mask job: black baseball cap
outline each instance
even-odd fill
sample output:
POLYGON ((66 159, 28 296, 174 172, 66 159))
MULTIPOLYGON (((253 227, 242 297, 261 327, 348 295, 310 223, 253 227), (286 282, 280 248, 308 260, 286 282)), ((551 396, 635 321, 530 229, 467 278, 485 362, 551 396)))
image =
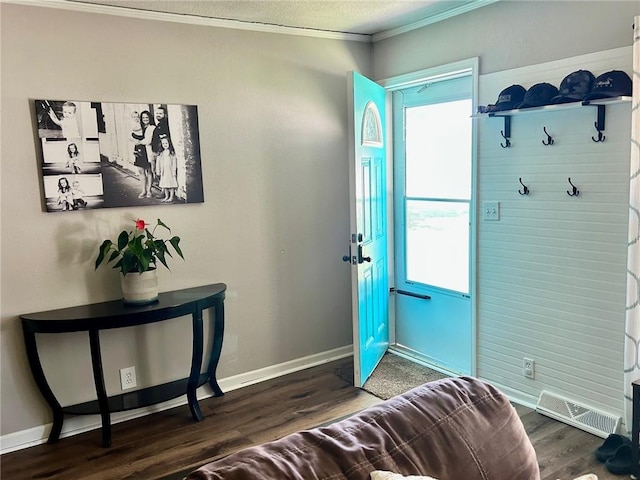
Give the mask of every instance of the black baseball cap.
POLYGON ((594 83, 590 94, 588 94, 583 100, 590 100, 623 96, 632 96, 632 80, 625 72, 617 70, 612 70, 597 77, 594 83))
POLYGON ((578 70, 567 75, 562 81, 560 85, 558 95, 551 99, 551 103, 555 104, 582 101, 591 91, 596 77, 589 71, 585 70, 578 70))
POLYGON ((488 105, 488 111, 501 111, 514 109, 519 104, 523 102, 526 91, 526 89, 520 85, 511 85, 500 92, 497 102, 493 105, 488 105))
POLYGON ((538 107, 548 105, 551 103, 551 99, 558 95, 559 92, 557 87, 549 83, 543 82, 534 85, 528 89, 524 96, 524 101, 515 107, 519 109, 524 108, 538 107))

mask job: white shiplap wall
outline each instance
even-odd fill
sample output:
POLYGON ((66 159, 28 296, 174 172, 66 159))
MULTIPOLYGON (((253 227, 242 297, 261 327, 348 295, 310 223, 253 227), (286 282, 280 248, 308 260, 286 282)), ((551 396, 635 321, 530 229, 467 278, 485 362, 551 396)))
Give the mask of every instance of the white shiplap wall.
MULTIPOLYGON (((501 149, 503 120, 495 118, 478 118, 478 267, 477 300, 478 344, 477 375, 501 387, 524 404, 535 404, 541 391, 545 390, 615 415, 623 416, 623 361, 630 140, 631 108, 629 102, 606 106, 605 143, 594 143, 596 107, 566 107, 552 111, 539 111, 513 116, 511 126, 511 148, 501 149), (482 221, 483 201, 500 201, 500 222, 482 221), (535 359, 535 379, 526 379, 522 373, 522 357, 535 359), (568 197, 568 176, 579 189, 579 197, 568 197), (520 196, 519 176, 530 189, 530 196, 520 196), (544 146, 544 126, 554 139, 554 146, 544 146)), ((480 76, 479 104, 495 103, 499 91, 512 84, 521 84, 526 88, 545 80, 557 86, 566 75, 578 69, 588 69, 596 76, 615 68, 631 74, 631 47, 480 76)))

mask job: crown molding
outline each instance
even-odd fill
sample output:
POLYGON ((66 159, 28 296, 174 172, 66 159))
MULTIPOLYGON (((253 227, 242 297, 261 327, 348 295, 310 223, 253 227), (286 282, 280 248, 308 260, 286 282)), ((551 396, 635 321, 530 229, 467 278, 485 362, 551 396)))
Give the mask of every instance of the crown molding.
POLYGON ((199 16, 168 13, 86 3, 64 0, 0 0, 1 3, 8 3, 29 6, 53 8, 89 13, 119 16, 140 19, 162 21, 195 25, 270 33, 302 36, 336 40, 371 43, 371 35, 337 32, 269 24, 212 18, 199 16))
POLYGON ((500 1, 501 0, 476 0, 472 2, 450 10, 437 15, 434 15, 419 21, 413 22, 404 26, 377 33, 372 36, 372 42, 374 43, 378 41, 406 33, 447 19, 500 1))

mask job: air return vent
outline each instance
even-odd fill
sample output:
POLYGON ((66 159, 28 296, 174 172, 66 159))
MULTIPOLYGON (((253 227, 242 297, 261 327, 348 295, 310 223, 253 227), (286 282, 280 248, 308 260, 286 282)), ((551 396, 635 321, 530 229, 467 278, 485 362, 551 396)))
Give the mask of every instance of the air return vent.
POLYGON ((535 409, 540 413, 588 432, 606 439, 609 434, 617 432, 621 418, 605 413, 545 391, 542 391, 535 409))

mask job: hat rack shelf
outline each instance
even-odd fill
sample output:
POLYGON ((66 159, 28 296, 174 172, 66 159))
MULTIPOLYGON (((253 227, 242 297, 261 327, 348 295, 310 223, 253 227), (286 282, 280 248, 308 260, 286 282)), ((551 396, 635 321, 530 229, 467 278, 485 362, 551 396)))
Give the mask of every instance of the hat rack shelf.
MULTIPOLYGON (((500 132, 504 140, 500 145, 504 148, 508 148, 512 145, 510 141, 511 135, 511 117, 521 115, 526 115, 535 113, 561 111, 578 108, 586 107, 597 107, 596 121, 594 123, 597 135, 592 137, 593 142, 603 142, 606 138, 603 133, 605 129, 606 105, 631 102, 632 97, 628 96, 616 97, 586 101, 544 106, 484 113, 480 113, 471 115, 472 118, 502 118, 504 122, 503 128, 500 132)), ((544 145, 551 145, 553 142, 548 135, 548 142, 544 145)))

